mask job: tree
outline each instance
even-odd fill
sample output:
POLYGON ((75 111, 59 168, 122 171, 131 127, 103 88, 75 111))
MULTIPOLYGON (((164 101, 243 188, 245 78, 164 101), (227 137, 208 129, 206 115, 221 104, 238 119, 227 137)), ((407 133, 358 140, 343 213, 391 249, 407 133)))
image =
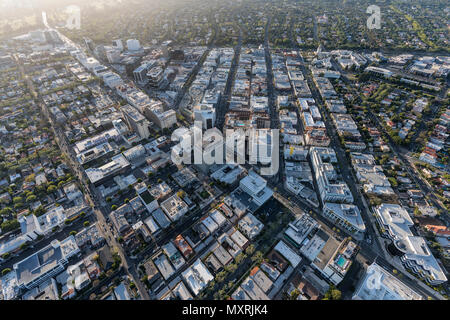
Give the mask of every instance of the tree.
POLYGON ((417 216, 415 217, 420 216, 422 215, 418 207, 416 206, 415 205, 414 212, 414 216, 417 216))
POLYGON ((397 187, 398 185, 398 183, 396 179, 392 177, 389 177, 388 179, 390 183, 393 187, 397 187))
POLYGON ((185 195, 185 191, 183 190, 181 190, 177 192, 177 196, 180 198, 183 198, 185 195))
POLYGON ((293 290, 290 295, 290 300, 296 300, 300 294, 299 290, 297 288, 293 290))
POLYGON ((2 276, 4 276, 10 272, 11 272, 11 269, 10 268, 6 268, 2 270, 2 276))
POLYGON ((36 201, 37 197, 34 195, 32 194, 26 198, 26 202, 29 203, 36 201))
POLYGON ((217 273, 215 279, 216 282, 219 283, 223 282, 226 276, 226 272, 224 271, 220 271, 222 272, 217 273))
POLYGON ((325 294, 324 300, 340 300, 341 298, 341 291, 337 289, 334 285, 331 285, 329 289, 325 294))
POLYGON ((255 250, 255 248, 253 244, 249 245, 246 249, 245 252, 247 255, 251 255, 255 250))
POLYGON ((235 258, 235 260, 236 264, 240 264, 247 256, 242 252, 235 258))
POLYGON ((14 212, 12 208, 8 207, 5 207, 1 209, 0 212, 0 216, 6 216, 12 214, 14 212))
POLYGON ((225 268, 226 271, 231 273, 235 271, 237 269, 237 265, 233 263, 228 265, 225 268))
POLYGON ((19 196, 13 198, 13 202, 14 204, 18 204, 23 202, 23 198, 19 196))
POLYGON ((252 259, 253 262, 261 263, 263 260, 263 253, 260 251, 256 251, 258 252, 255 252, 251 259, 252 259))
POLYGON ((3 222, 0 226, 2 233, 5 233, 19 228, 20 226, 20 225, 17 219, 12 219, 14 220, 8 220, 3 222))

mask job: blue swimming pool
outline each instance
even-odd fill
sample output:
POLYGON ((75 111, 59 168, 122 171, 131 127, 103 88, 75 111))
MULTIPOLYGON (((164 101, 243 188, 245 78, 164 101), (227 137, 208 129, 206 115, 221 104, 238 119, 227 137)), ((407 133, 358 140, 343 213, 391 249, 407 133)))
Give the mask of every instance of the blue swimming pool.
POLYGON ((344 268, 347 261, 344 257, 340 256, 337 261, 336 263, 339 267, 344 268))

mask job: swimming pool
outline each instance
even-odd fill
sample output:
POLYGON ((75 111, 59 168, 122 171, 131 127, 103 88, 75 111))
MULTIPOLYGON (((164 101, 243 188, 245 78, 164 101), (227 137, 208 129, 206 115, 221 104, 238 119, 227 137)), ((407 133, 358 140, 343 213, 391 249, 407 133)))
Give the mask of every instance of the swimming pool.
POLYGON ((337 265, 341 268, 345 268, 346 262, 347 264, 347 259, 341 256, 340 255, 336 262, 337 265))

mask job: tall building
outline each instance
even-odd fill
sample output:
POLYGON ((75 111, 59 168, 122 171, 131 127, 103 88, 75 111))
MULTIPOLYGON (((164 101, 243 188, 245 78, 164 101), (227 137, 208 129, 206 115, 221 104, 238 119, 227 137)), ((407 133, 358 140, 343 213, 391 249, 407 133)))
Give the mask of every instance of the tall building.
POLYGON ((143 84, 147 82, 148 82, 147 75, 147 66, 145 63, 134 70, 133 73, 134 80, 136 83, 143 84))
POLYGON ((261 206, 271 198, 274 192, 267 186, 267 181, 253 171, 249 171, 247 176, 240 180, 240 184, 239 185, 241 190, 245 192, 252 197, 253 202, 259 207, 261 206))
POLYGON ((155 64, 155 60, 151 60, 153 61, 148 61, 143 63, 137 68, 135 69, 133 73, 134 79, 136 83, 141 83, 143 84, 148 82, 149 80, 149 78, 147 74, 150 68, 152 68, 155 64))
POLYGON ((123 51, 123 44, 121 39, 115 39, 117 40, 113 40, 113 46, 121 51, 123 51))
POLYGON ((108 48, 108 50, 106 50, 106 57, 108 62, 113 64, 116 63, 120 62, 121 58, 121 50, 117 49, 119 48, 111 47, 113 48, 108 48))
POLYGON ((147 79, 148 77, 149 86, 153 87, 154 88, 160 88, 162 83, 164 79, 164 69, 160 66, 156 66, 150 69, 149 69, 146 75, 147 79))
POLYGON ((95 46, 93 41, 89 38, 84 38, 84 42, 86 47, 87 48, 92 51, 94 50, 95 46))
POLYGON ((338 178, 337 172, 334 168, 333 163, 337 163, 337 160, 335 152, 332 148, 312 147, 310 150, 310 156, 313 169, 314 169, 316 181, 318 186, 320 196, 323 203, 328 202, 340 202, 353 203, 353 197, 349 188, 345 182, 338 178))
POLYGON ((150 137, 149 126, 149 122, 140 112, 130 105, 121 106, 121 110, 125 120, 129 126, 131 128, 143 139, 150 137))
POLYGON ((210 129, 214 127, 215 125, 216 117, 216 113, 215 109, 212 105, 208 104, 201 104, 194 107, 194 120, 197 121, 201 121, 203 129, 210 129))
POLYGON ((170 128, 177 123, 176 112, 172 109, 165 111, 164 110, 162 103, 158 101, 146 106, 144 110, 145 117, 146 116, 161 129, 170 128))
POLYGON ((98 58, 102 60, 106 60, 107 58, 105 46, 101 45, 99 45, 95 47, 94 51, 94 55, 98 58))
POLYGON ((414 224, 408 212, 400 205, 384 203, 374 209, 377 221, 382 229, 385 236, 393 241, 388 248, 391 253, 401 257, 400 259, 406 268, 415 273, 420 277, 423 277, 429 283, 433 285, 437 285, 447 281, 447 277, 436 259, 431 252, 424 238, 414 235, 410 229, 414 224))
POLYGON ((127 49, 130 51, 136 51, 140 50, 140 42, 136 39, 128 39, 127 42, 127 49))

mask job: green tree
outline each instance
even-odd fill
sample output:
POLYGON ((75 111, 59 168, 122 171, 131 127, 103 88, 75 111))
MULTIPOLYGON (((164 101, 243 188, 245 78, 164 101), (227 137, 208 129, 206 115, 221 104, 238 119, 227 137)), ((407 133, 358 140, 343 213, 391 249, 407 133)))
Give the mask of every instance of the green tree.
POLYGON ((6 268, 2 270, 2 276, 4 276, 10 272, 11 272, 11 269, 10 268, 6 268))
POLYGON ((339 290, 333 285, 331 285, 328 291, 325 293, 324 300, 340 300, 342 295, 340 290, 339 290))
POLYGON ((247 255, 251 255, 255 250, 255 248, 253 244, 249 245, 245 250, 245 252, 247 255))

